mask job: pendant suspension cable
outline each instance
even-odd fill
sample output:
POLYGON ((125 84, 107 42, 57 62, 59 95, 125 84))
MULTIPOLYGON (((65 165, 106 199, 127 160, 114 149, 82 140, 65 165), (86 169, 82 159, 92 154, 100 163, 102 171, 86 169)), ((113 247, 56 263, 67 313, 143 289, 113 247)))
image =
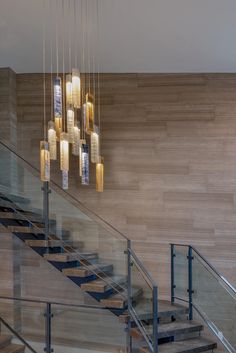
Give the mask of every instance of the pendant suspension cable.
POLYGON ((96 22, 95 24, 96 16, 96 1, 95 3, 95 7, 91 12, 93 15, 92 21, 93 25, 92 38, 93 39, 92 46, 92 80, 94 101, 95 117, 95 123, 98 118, 97 117, 97 111, 96 107, 97 103, 96 82, 95 67, 95 58, 96 42, 95 37, 96 29, 96 22))
POLYGON ((88 76, 88 90, 90 94, 90 42, 89 38, 90 36, 90 32, 89 27, 90 29, 89 18, 89 8, 88 1, 86 1, 86 36, 87 52, 87 56, 88 64, 87 62, 88 76))
POLYGON ((56 24, 55 28, 56 34, 56 68, 57 78, 59 74, 59 37, 58 39, 59 32, 59 28, 58 24, 59 22, 59 6, 56 6, 56 24))
MULTIPOLYGON (((97 76, 98 82, 97 86, 98 92, 98 116, 99 132, 101 128, 101 105, 100 86, 100 17, 99 19, 100 13, 100 0, 96 0, 97 4, 97 51, 98 63, 97 76)), ((100 135, 100 141, 101 139, 101 133, 100 135)))
POLYGON ((44 128, 43 126, 44 132, 44 141, 46 141, 46 135, 47 137, 46 130, 46 0, 44 0, 43 3, 44 20, 43 23, 43 120, 44 128))
MULTIPOLYGON (((50 74, 51 82, 51 118, 52 122, 54 120, 53 113, 53 42, 52 38, 53 34, 53 20, 51 20, 50 37, 50 70, 51 76, 50 74)), ((52 0, 50 0, 50 8, 49 12, 50 14, 50 18, 53 19, 53 13, 52 0)))
MULTIPOLYGON (((87 76, 85 60, 86 51, 85 44, 85 29, 86 21, 84 20, 85 18, 86 13, 84 4, 84 0, 81 0, 81 5, 82 23, 82 37, 83 35, 82 42, 82 63, 84 75, 84 104, 85 102, 85 98, 86 92, 87 86, 86 88, 87 82, 87 76)), ((85 138, 85 132, 84 125, 82 122, 82 133, 81 135, 84 140, 85 138)))
POLYGON ((77 0, 74 0, 74 40, 75 48, 74 57, 75 55, 74 62, 75 68, 79 67, 78 66, 78 42, 76 30, 77 28, 77 6, 76 4, 77 0))
POLYGON ((69 72, 73 71, 72 70, 72 51, 71 47, 72 39, 72 20, 71 1, 69 0, 68 3, 69 22, 68 29, 68 53, 69 63, 68 68, 69 66, 69 72))
POLYGON ((66 132, 66 109, 65 90, 65 32, 64 34, 65 28, 65 17, 64 4, 64 0, 62 0, 62 51, 63 63, 62 74, 63 78, 62 82, 63 102, 63 120, 64 132, 66 132))

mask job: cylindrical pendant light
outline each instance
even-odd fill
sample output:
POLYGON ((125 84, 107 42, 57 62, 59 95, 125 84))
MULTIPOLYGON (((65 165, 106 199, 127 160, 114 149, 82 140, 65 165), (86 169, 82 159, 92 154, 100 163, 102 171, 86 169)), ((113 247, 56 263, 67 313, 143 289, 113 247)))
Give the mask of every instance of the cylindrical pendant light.
POLYGON ((73 138, 72 153, 73 155, 78 156, 80 155, 80 127, 79 122, 78 124, 74 126, 73 131, 73 138))
POLYGON ((70 144, 71 143, 73 143, 74 131, 74 110, 72 108, 68 108, 70 109, 67 109, 67 131, 70 144))
POLYGON ((86 95, 86 133, 89 134, 94 131, 94 99, 92 94, 88 93, 86 95))
POLYGON ((62 96, 61 79, 58 75, 54 80, 54 113, 55 125, 57 137, 59 140, 62 129, 62 96))
POLYGON ((82 176, 82 145, 86 145, 86 141, 85 139, 81 139, 80 141, 79 154, 79 174, 81 178, 82 176))
POLYGON ((96 191, 99 192, 103 192, 104 190, 104 161, 102 157, 100 157, 99 163, 96 164, 96 191))
POLYGON ((63 171, 69 171, 69 141, 68 134, 64 132, 62 132, 60 138, 60 169, 63 171))
POLYGON ((56 136, 55 125, 53 121, 49 121, 48 124, 48 139, 50 155, 50 159, 52 160, 56 160, 57 158, 57 145, 56 136))
POLYGON ((40 173, 41 181, 46 182, 50 181, 50 158, 49 145, 47 141, 40 141, 40 173))
POLYGON ((68 177, 68 171, 64 170, 62 172, 62 188, 63 190, 67 190, 69 188, 68 177))
POLYGON ((81 84, 79 71, 76 69, 72 69, 72 90, 73 104, 74 108, 78 109, 79 108, 81 107, 81 84))
POLYGON ((91 134, 91 162, 94 163, 98 163, 99 161, 100 146, 99 145, 99 130, 97 126, 95 124, 94 126, 94 130, 91 134))
POLYGON ((88 185, 89 183, 89 146, 86 144, 82 144, 81 149, 82 149, 81 153, 82 169, 82 177, 81 181, 82 185, 88 185))
POLYGON ((87 119, 86 115, 87 111, 87 106, 85 102, 82 107, 82 127, 83 131, 86 131, 86 123, 87 119))
POLYGON ((72 106, 73 102, 72 89, 72 76, 71 74, 67 74, 66 77, 66 102, 67 106, 72 106))

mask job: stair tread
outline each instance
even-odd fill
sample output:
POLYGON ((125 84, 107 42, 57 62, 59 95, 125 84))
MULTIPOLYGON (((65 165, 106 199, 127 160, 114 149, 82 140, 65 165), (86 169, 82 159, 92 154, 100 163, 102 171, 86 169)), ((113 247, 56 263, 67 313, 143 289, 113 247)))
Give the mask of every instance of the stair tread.
POLYGON ((10 344, 10 343, 12 336, 10 335, 4 334, 0 334, 0 348, 3 347, 7 346, 6 345, 10 344))
POLYGON ((97 257, 97 253, 81 253, 73 252, 70 252, 66 253, 58 253, 48 254, 44 254, 44 258, 45 258, 50 261, 61 262, 65 262, 78 261, 82 259, 88 260, 93 258, 93 259, 97 257))
MULTIPOLYGON (((203 330, 203 325, 198 323, 187 320, 185 321, 175 321, 170 323, 164 324, 160 324, 158 327, 158 337, 161 338, 172 336, 188 332, 199 331, 203 330)), ((137 339, 142 339, 142 335, 138 328, 132 328, 132 336, 136 338, 137 339)), ((153 331, 153 325, 149 325, 145 327, 145 329, 149 335, 152 335, 153 331)))
POLYGON ((93 274, 97 274, 105 272, 111 272, 113 269, 113 265, 109 264, 95 264, 97 265, 82 266, 78 267, 74 267, 66 269, 63 269, 62 271, 66 276, 77 277, 86 277, 93 274))
MULTIPOLYGON (((188 308, 181 305, 164 300, 159 300, 158 303, 158 317, 161 318, 173 316, 180 315, 188 314, 188 308)), ((150 300, 150 305, 147 305, 147 300, 144 299, 144 300, 137 304, 135 307, 136 312, 138 312, 139 319, 143 320, 152 318, 152 304, 150 300)), ((120 321, 122 322, 126 322, 128 317, 128 313, 126 312, 120 316, 120 321)))
POLYGON ((28 246, 33 247, 58 247, 62 245, 62 242, 59 240, 33 240, 29 239, 31 240, 25 240, 25 242, 28 246))
POLYGON ((91 292, 104 293, 105 291, 114 287, 118 289, 121 286, 126 283, 126 278, 122 276, 111 276, 109 277, 105 277, 103 281, 102 279, 97 279, 81 285, 81 289, 85 291, 91 292))
MULTIPOLYGON (((202 338, 193 338, 195 339, 191 339, 180 341, 176 341, 159 345, 158 350, 159 353, 198 353, 206 351, 213 349, 217 347, 217 344, 206 339, 202 338)), ((148 347, 144 347, 140 349, 140 353, 149 353, 149 351, 148 347)))
MULTIPOLYGON (((100 301, 102 305, 106 306, 107 307, 121 309, 123 308, 126 303, 127 305, 127 300, 128 294, 127 289, 119 293, 116 293, 112 295, 105 299, 103 299, 100 301)), ((132 293, 132 298, 133 300, 142 294, 142 288, 140 288, 136 287, 138 288, 133 288, 132 293)))
POLYGON ((5 347, 0 349, 0 352, 3 353, 23 353, 25 349, 25 347, 23 345, 13 344, 12 343, 10 344, 5 347))
POLYGON ((16 233, 29 233, 40 234, 42 233, 42 229, 40 229, 36 227, 34 228, 35 227, 21 226, 9 226, 5 227, 11 232, 16 233))

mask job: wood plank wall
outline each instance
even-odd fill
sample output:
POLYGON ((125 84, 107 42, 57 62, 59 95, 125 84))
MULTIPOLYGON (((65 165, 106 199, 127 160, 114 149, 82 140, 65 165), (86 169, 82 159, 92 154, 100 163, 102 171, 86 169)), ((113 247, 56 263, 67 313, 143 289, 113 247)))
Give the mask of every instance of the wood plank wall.
MULTIPOLYGON (((70 177, 70 193, 75 196, 133 240, 135 249, 159 283, 161 296, 169 295, 170 270, 169 265, 169 242, 194 244, 230 281, 236 284, 236 115, 236 74, 181 74, 177 75, 159 74, 101 74, 102 150, 105 160, 105 190, 103 194, 97 194, 94 189, 94 176, 91 186, 82 188, 79 184, 77 162, 72 159, 70 177)), ((39 141, 42 136, 42 76, 37 74, 17 75, 17 100, 19 152, 37 166, 39 141)), ((47 111, 50 112, 50 81, 47 77, 47 111)), ((53 177, 58 180, 57 168, 53 167, 53 177)))

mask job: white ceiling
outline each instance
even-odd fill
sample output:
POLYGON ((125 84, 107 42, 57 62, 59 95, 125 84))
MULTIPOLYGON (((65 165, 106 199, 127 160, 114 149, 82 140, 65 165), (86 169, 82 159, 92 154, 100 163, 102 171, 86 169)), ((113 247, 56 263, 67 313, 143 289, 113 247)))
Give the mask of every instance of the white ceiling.
MULTIPOLYGON (((236 0, 101 0, 102 6, 100 52, 101 71, 106 72, 236 72, 236 0)), ((42 33, 43 11, 43 0, 0 0, 0 67, 10 66, 17 72, 42 72, 42 33)), ((45 0, 50 1, 59 2, 59 0, 45 0)))

